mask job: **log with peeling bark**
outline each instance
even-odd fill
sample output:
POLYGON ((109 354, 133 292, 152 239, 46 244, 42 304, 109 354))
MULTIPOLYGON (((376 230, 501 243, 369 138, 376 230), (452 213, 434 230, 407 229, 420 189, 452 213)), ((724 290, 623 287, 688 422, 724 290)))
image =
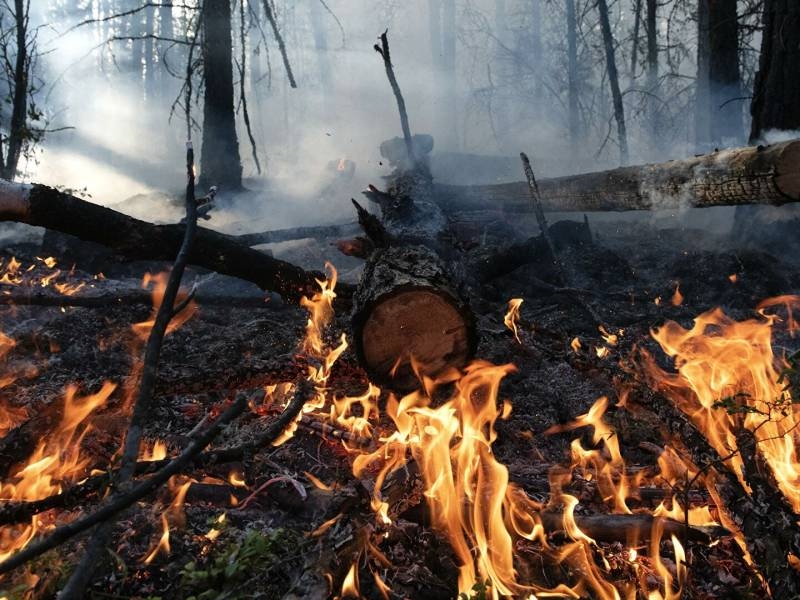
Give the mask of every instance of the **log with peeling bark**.
MULTIPOLYGON (((779 205, 800 201, 800 139, 770 145, 729 149, 686 159, 662 163, 618 168, 612 170, 539 180, 543 209, 550 212, 652 210, 751 204, 779 205)), ((474 186, 434 185, 434 198, 446 213, 502 207, 507 212, 528 212, 530 208, 527 184, 523 181, 504 184, 474 186)))
MULTIPOLYGON (((123 258, 141 260, 171 260, 180 245, 185 226, 179 224, 155 225, 80 199, 43 185, 26 185, 0 180, 0 220, 15 221, 62 232, 107 246, 123 258)), ((200 228, 189 259, 192 264, 256 283, 263 289, 273 291, 293 302, 318 290, 315 279, 322 278, 320 273, 307 272, 296 266, 261 253, 237 242, 235 238, 210 230, 200 228)), ((340 286, 339 292, 346 293, 345 286, 340 286)))

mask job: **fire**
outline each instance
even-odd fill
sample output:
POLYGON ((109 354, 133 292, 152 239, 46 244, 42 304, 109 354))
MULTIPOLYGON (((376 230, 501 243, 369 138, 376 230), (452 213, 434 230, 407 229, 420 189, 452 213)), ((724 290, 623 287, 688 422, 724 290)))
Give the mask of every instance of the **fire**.
POLYGON ((156 440, 154 443, 152 448, 145 448, 141 454, 139 460, 144 461, 154 461, 163 460, 167 455, 167 450, 166 443, 160 440, 156 440))
MULTIPOLYGON (((150 318, 145 321, 134 324, 132 328, 135 334, 142 339, 146 339, 155 323, 155 318, 163 299, 169 276, 169 272, 162 272, 154 275, 147 273, 143 276, 142 287, 147 288, 152 285, 152 299, 153 307, 150 318)), ((168 326, 166 333, 171 333, 179 328, 196 314, 198 306, 192 299, 178 314, 173 317, 168 326)), ((182 290, 176 296, 175 304, 178 305, 188 297, 188 293, 182 290)))
MULTIPOLYGON (((651 332, 663 351, 675 361, 675 373, 663 371, 648 353, 642 349, 638 366, 654 387, 661 390, 691 419, 746 487, 742 472, 742 460, 737 451, 737 433, 745 429, 754 434, 759 453, 771 467, 780 488, 795 510, 800 512, 800 468, 796 448, 800 424, 800 412, 781 378, 782 358, 775 356, 771 342, 772 331, 780 318, 765 312, 766 307, 781 304, 797 307, 800 303, 800 297, 783 297, 779 303, 768 301, 763 303, 759 318, 735 322, 718 308, 697 316, 691 329, 685 329, 675 322, 669 322, 651 332)), ((789 311, 789 326, 793 319, 789 311)))
POLYGON ((165 515, 161 514, 162 534, 156 546, 148 553, 143 562, 149 565, 159 553, 169 554, 171 550, 169 541, 170 531, 169 524, 165 515))
POLYGON ((517 325, 520 315, 520 307, 523 302, 523 298, 514 298, 508 301, 508 310, 504 317, 504 323, 507 328, 513 332, 514 336, 518 343, 522 344, 518 332, 518 325, 517 325))
MULTIPOLYGON (((82 424, 94 410, 105 403, 115 388, 114 384, 107 381, 97 393, 84 397, 77 397, 77 387, 71 386, 66 389, 62 418, 56 430, 45 439, 41 440, 25 465, 12 472, 8 480, 0 484, 0 500, 15 500, 32 501, 60 493, 64 482, 77 480, 85 475, 90 461, 81 455, 81 442, 90 429, 82 424)), ((0 528, 0 561, 27 545, 42 525, 44 516, 33 517, 30 525, 0 528)))

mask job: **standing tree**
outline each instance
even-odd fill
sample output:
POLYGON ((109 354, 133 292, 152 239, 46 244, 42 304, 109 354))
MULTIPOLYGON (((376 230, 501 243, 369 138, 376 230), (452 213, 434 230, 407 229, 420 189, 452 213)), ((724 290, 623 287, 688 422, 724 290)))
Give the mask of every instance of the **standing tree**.
POLYGON ((699 151, 706 151, 715 146, 736 144, 741 140, 743 131, 742 111, 740 101, 742 96, 739 66, 738 27, 736 2, 728 0, 698 0, 698 67, 695 123, 696 129, 696 144, 699 151))
POLYGON ((657 0, 647 0, 646 28, 647 42, 647 84, 648 98, 647 102, 648 110, 649 128, 652 138, 653 144, 657 145, 660 138, 660 119, 658 107, 659 97, 659 78, 657 32, 657 0))
POLYGON ((236 191, 242 188, 242 169, 235 123, 233 73, 232 61, 231 0, 205 0, 202 16, 204 95, 203 130, 202 134, 200 187, 218 185, 229 191, 236 191))
POLYGON ((14 0, 13 10, 5 1, 0 6, 0 51, 5 90, 4 106, 0 108, 0 128, 8 118, 8 125, 4 136, 0 130, 0 178, 13 180, 17 176, 19 160, 30 146, 41 139, 42 131, 30 127, 29 120, 37 120, 41 115, 31 99, 36 90, 32 75, 36 55, 36 30, 30 30, 30 0, 14 0), (5 106, 10 106, 11 110, 10 117, 5 117, 5 106))
POLYGON ((768 129, 778 129, 791 130, 800 129, 800 54, 800 3, 795 0, 764 0, 762 44, 759 71, 755 79, 754 94, 751 106, 752 122, 750 139, 754 144, 768 129))
POLYGON ((567 39, 568 113, 569 135, 571 152, 575 155, 578 151, 580 137, 580 126, 578 110, 578 80, 577 37, 577 26, 575 4, 575 0, 566 0, 567 18, 567 39))
POLYGON ((606 59, 607 70, 612 94, 614 116, 617 123, 618 137, 618 142, 620 150, 620 161, 623 166, 628 163, 629 154, 623 103, 620 88, 614 48, 615 43, 611 29, 607 0, 598 0, 597 5, 599 12, 606 59))

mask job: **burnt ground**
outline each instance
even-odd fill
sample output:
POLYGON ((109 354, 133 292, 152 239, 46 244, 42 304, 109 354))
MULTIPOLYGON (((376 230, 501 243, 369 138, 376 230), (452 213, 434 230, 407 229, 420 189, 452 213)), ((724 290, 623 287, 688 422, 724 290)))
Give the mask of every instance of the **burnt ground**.
MULTIPOLYGON (((559 252, 575 290, 554 292, 541 288, 542 265, 525 266, 490 283, 472 298, 480 329, 479 358, 518 367, 504 382, 500 394, 514 406, 509 419, 497 423, 496 457, 508 467, 511 480, 535 498, 547 501, 547 467, 567 461, 569 442, 581 432, 545 435, 545 430, 585 412, 601 394, 616 399, 615 379, 625 375, 619 364, 639 344, 659 353, 648 331, 668 318, 687 326, 700 313, 718 305, 735 318, 751 317, 756 303, 767 297, 800 292, 800 267, 792 261, 797 249, 788 225, 775 237, 773 226, 754 231, 747 240, 680 227, 657 230, 644 223, 593 227, 594 245, 568 244, 559 252), (520 345, 502 323, 508 298, 522 297, 520 345), (599 359, 593 348, 604 345, 595 321, 597 315, 611 332, 625 331, 607 357, 599 359), (677 307, 670 302, 677 284, 685 300, 677 307), (578 336, 583 348, 575 353, 569 343, 578 336)), ((371 482, 352 477, 349 456, 340 441, 302 426, 295 437, 279 448, 262 451, 240 463, 195 470, 191 475, 206 484, 191 486, 185 507, 186 525, 172 528, 170 555, 160 554, 148 566, 142 562, 161 534, 160 515, 173 496, 166 490, 122 514, 113 544, 92 585, 90 598, 322 598, 338 595, 348 569, 376 522, 368 504, 371 482), (244 477, 246 490, 226 483, 232 470, 244 477), (335 524, 316 537, 309 534, 341 513, 335 524), (232 506, 231 495, 241 500, 250 496, 245 508, 232 506), (319 490, 306 473, 332 487, 319 490), (214 541, 205 536, 216 525, 220 533, 214 541)), ((156 405, 146 433, 149 440, 164 440, 175 453, 199 420, 235 392, 295 379, 304 367, 296 352, 306 319, 305 312, 224 277, 191 271, 185 281, 200 280, 198 315, 167 337, 160 365, 156 405)), ((91 417, 93 427, 81 443, 94 468, 107 468, 127 425, 118 412, 141 350, 135 347, 129 325, 149 317, 149 304, 123 304, 100 307, 5 306, 0 312, 2 330, 17 341, 3 368, 18 378, 1 391, 6 406, 23 408, 40 421, 29 434, 1 447, 9 472, 12 460, 23 460, 25 444, 44 436, 60 414, 65 385, 76 384, 83 393, 96 392, 107 379, 119 385, 106 406, 91 417)), ((413 468, 399 485, 404 506, 393 527, 374 542, 388 562, 360 559, 360 591, 366 598, 381 598, 370 569, 379 571, 395 598, 446 598, 456 596, 457 567, 447 541, 428 526, 413 468)), ((763 597, 764 592, 730 537, 711 547, 696 542, 688 545, 691 567, 684 598, 763 597)), ((0 596, 51 598, 80 556, 84 540, 75 541, 35 561, 26 571, 39 577, 31 592, 15 585, 27 580, 23 571, 0 583, 0 596)), ((657 459, 644 443, 664 444, 657 426, 639 421, 623 409, 610 408, 606 419, 616 427, 628 467, 648 467, 657 459)), ((161 265, 104 263, 85 266, 78 262, 73 273, 58 280, 92 282, 93 290, 137 290, 142 273, 161 265), (91 279, 102 268, 105 280, 91 279)), ((548 562, 533 544, 520 544, 517 557, 519 574, 541 585, 575 582, 576 574, 548 562)), ((350 349, 335 366, 330 384, 335 393, 359 393, 367 383, 350 349)), ((235 445, 263 428, 272 415, 251 413, 225 432, 215 445, 235 445)), ((603 544, 611 578, 621 586, 636 579, 621 544, 603 544)), ((329 245, 301 244, 285 249, 286 257, 319 268, 324 257, 339 262, 329 245)), ((34 243, 6 245, 3 265, 12 254, 25 265, 34 264, 41 251, 34 243)), ((53 511, 47 518, 57 523, 91 509, 98 497, 89 494, 73 511, 53 511)), ((600 499, 585 489, 577 513, 609 512, 600 499)), ((347 314, 341 309, 331 330, 332 337, 349 330, 347 314)))

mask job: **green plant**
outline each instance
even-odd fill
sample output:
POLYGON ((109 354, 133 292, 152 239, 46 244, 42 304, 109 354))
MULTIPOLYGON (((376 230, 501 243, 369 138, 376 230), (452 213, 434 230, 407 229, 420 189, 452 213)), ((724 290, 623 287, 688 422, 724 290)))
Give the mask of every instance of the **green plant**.
POLYGON ((269 533, 252 530, 242 539, 228 544, 222 551, 211 557, 201 566, 195 561, 186 564, 181 573, 182 579, 182 586, 188 593, 187 600, 237 600, 254 597, 255 590, 251 588, 257 583, 263 592, 263 579, 257 576, 280 564, 291 549, 296 548, 297 540, 294 534, 284 529, 278 529, 269 533))
POLYGON ((468 595, 464 592, 459 594, 459 600, 485 600, 489 597, 491 581, 487 579, 485 582, 477 582, 472 586, 471 591, 472 593, 468 595))

